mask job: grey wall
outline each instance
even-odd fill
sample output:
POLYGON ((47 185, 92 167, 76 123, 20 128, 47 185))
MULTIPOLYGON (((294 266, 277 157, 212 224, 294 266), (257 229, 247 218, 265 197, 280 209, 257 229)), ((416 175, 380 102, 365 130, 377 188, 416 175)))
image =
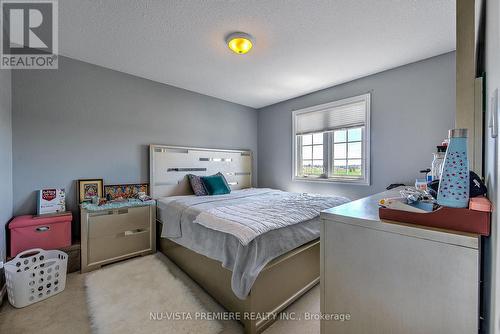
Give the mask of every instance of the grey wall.
POLYGON ((2 187, 2 191, 0 191, 0 260, 3 260, 6 255, 5 248, 5 224, 9 221, 12 216, 13 201, 12 194, 12 124, 11 101, 11 72, 6 70, 0 70, 0 183, 2 187))
MULTIPOLYGON (((495 210, 492 215, 491 237, 485 239, 485 275, 484 279, 485 283, 484 301, 486 314, 486 333, 500 333, 500 284, 499 280, 500 258, 500 249, 499 245, 500 237, 500 231, 498 227, 499 217, 498 205, 499 201, 499 195, 498 191, 499 181, 498 172, 499 165, 498 140, 491 137, 490 129, 486 126, 485 133, 485 158, 484 162, 485 172, 485 177, 488 188, 488 197, 493 202, 493 206, 495 210)), ((485 122, 488 124, 492 112, 491 99, 495 90, 500 88, 500 47, 499 43, 500 29, 500 6, 498 0, 488 0, 486 3, 486 51, 485 55, 486 67, 486 108, 485 122)))
POLYGON ((277 104, 257 111, 253 109, 67 58, 60 58, 60 69, 55 71, 44 70, 16 71, 12 74, 13 146, 13 198, 15 214, 33 213, 35 209, 35 190, 44 187, 63 187, 67 189, 69 210, 76 210, 75 179, 102 177, 108 183, 148 182, 148 143, 210 147, 250 149, 258 153, 258 186, 273 187, 287 190, 339 194, 356 198, 379 191, 392 182, 412 182, 418 175, 418 169, 429 166, 434 146, 446 136, 447 129, 453 127, 455 103, 455 53, 450 53, 387 71, 277 104), (367 92, 372 90, 372 143, 371 150, 372 186, 365 186, 291 181, 291 111, 367 92))
POLYGON ((45 70, 15 71, 12 78, 13 128, 14 211, 16 215, 36 212, 36 204, 34 191, 43 187, 66 187, 68 209, 76 210, 76 191, 75 180, 81 178, 104 178, 105 184, 148 182, 148 143, 221 148, 250 149, 256 154, 257 146, 257 110, 177 88, 67 58, 61 57, 58 70, 45 70))
POLYGON ((273 105, 259 110, 259 122, 258 133, 259 145, 258 178, 260 187, 272 187, 292 191, 301 191, 336 194, 357 198, 381 191, 390 183, 414 183, 420 169, 430 167, 435 146, 447 136, 447 130, 453 127, 455 111, 455 56, 453 52, 390 70, 273 105), (291 133, 292 121, 291 111, 365 93, 372 91, 371 108, 371 186, 291 181, 292 167, 292 137, 291 133))

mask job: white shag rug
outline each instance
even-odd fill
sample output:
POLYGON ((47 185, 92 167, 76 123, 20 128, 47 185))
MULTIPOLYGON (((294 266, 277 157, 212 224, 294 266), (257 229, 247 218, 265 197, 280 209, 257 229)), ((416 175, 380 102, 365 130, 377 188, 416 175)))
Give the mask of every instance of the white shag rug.
POLYGON ((93 331, 98 334, 127 333, 152 333, 176 334, 189 333, 212 334, 220 333, 224 327, 216 320, 201 320, 196 316, 208 311, 193 295, 186 285, 171 274, 166 265, 164 255, 158 254, 138 258, 88 273, 86 279, 87 302, 91 318, 93 331), (173 320, 168 316, 175 316, 180 319, 173 320))

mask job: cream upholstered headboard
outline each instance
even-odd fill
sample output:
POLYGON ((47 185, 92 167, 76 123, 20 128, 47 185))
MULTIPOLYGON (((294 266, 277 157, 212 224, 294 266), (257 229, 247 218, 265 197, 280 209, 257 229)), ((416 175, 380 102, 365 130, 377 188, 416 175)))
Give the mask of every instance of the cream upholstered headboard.
POLYGON ((199 148, 156 145, 150 145, 150 190, 151 196, 155 199, 167 196, 184 195, 193 194, 186 176, 188 174, 193 174, 202 176, 211 175, 219 172, 223 173, 229 184, 232 190, 252 187, 252 153, 248 150, 232 150, 199 148))

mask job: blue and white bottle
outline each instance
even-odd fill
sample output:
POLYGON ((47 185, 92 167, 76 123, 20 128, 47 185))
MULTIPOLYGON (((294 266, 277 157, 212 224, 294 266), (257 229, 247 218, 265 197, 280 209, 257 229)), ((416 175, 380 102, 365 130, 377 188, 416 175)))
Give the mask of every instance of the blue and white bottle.
POLYGON ((453 129, 449 131, 449 144, 447 149, 443 166, 442 175, 439 186, 437 198, 438 205, 459 208, 464 208, 468 207, 469 199, 469 166, 467 154, 467 129, 453 129))

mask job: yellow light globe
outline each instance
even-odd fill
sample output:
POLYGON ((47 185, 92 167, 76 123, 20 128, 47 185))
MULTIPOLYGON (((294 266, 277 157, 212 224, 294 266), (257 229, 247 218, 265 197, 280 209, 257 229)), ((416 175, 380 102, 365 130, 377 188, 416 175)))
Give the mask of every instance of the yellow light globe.
POLYGON ((252 39, 250 35, 243 33, 233 33, 227 37, 226 42, 228 46, 228 48, 237 54, 246 54, 252 49, 253 45, 252 39))

